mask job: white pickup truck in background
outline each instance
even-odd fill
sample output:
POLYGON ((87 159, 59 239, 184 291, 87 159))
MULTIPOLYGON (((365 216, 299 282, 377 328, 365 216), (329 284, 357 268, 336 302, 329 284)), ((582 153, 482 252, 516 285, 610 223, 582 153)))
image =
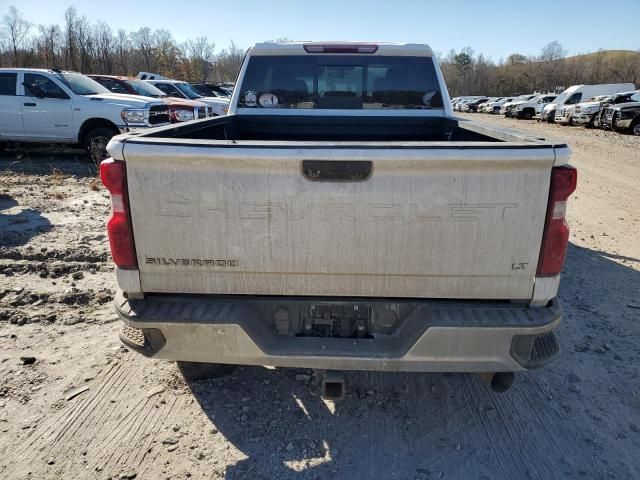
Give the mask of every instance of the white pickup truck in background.
MULTIPOLYGON (((570 151, 567 145, 493 128, 454 117, 439 65, 427 45, 367 43, 271 43, 254 45, 245 58, 227 116, 114 137, 107 148, 112 158, 101 163, 101 176, 114 201, 108 230, 119 286, 115 308, 125 324, 120 335, 125 344, 145 355, 178 361, 187 376, 224 370, 223 364, 267 365, 325 370, 449 371, 481 373, 498 392, 510 386, 514 371, 539 367, 555 358, 560 350, 554 331, 563 314, 556 294, 570 234, 565 221, 566 202, 576 185, 576 170, 568 165, 570 151)), ((342 378, 334 375, 325 378, 324 394, 332 399, 342 395, 342 378)))
POLYGON ((510 117, 520 118, 530 120, 535 117, 537 107, 542 106, 543 109, 546 104, 551 102, 556 98, 556 94, 540 94, 542 95, 537 95, 529 99, 516 102, 514 102, 510 112, 510 117))
POLYGON ((115 95, 92 79, 78 73, 56 70, 34 69, 11 69, 1 68, 0 73, 0 141, 78 144, 86 149, 93 160, 98 162, 105 158, 107 142, 116 134, 169 123, 169 108, 164 102, 149 98, 131 95, 115 95))

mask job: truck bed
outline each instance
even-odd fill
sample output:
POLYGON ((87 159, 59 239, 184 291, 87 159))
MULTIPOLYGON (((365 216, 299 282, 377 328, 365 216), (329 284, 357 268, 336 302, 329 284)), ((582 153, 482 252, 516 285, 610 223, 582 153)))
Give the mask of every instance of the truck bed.
MULTIPOLYGON (((459 123, 456 119, 437 117, 361 116, 257 115, 233 115, 224 117, 189 123, 169 128, 157 129, 153 133, 143 134, 144 138, 167 138, 198 140, 216 140, 239 141, 264 140, 277 141, 382 141, 386 142, 405 141, 438 142, 446 141, 455 142, 499 142, 505 140, 504 133, 493 132, 463 120, 459 123)), ((524 139, 517 134, 512 133, 511 140, 524 139)))

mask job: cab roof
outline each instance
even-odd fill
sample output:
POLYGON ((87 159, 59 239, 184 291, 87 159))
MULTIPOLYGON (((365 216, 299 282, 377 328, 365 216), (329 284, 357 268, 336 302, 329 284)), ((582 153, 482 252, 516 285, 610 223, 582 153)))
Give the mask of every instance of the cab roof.
POLYGON ((120 80, 138 80, 136 77, 128 76, 111 75, 103 74, 89 74, 86 76, 93 77, 108 78, 120 80))
POLYGON ((277 43, 256 43, 248 51, 249 55, 256 56, 281 55, 289 55, 322 54, 327 53, 351 55, 349 54, 366 55, 391 56, 419 56, 432 57, 433 53, 430 47, 426 44, 398 43, 381 42, 331 41, 303 41, 299 42, 277 43), (322 52, 321 47, 325 47, 327 51, 322 52), (357 47, 361 47, 359 52, 357 47))

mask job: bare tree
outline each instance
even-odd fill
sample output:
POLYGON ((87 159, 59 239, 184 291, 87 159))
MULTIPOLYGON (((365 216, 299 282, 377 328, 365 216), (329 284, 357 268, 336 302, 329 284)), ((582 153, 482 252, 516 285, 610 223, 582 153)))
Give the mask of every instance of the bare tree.
POLYGON ((155 52, 159 69, 159 73, 163 75, 170 75, 177 69, 181 55, 181 51, 178 47, 172 35, 168 30, 163 29, 159 29, 154 32, 153 37, 155 52))
POLYGON ((185 49, 188 57, 192 65, 192 69, 200 82, 206 82, 209 75, 213 67, 215 44, 209 41, 205 35, 192 40, 188 40, 185 45, 185 49))
POLYGON ((244 51, 237 46, 232 40, 228 48, 221 51, 216 60, 215 67, 215 81, 221 82, 235 80, 237 76, 244 57, 244 51))
POLYGON ((77 46, 77 42, 75 30, 75 27, 77 19, 77 10, 73 7, 69 7, 65 12, 64 16, 65 20, 65 27, 64 31, 65 39, 65 68, 75 70, 77 70, 76 56, 77 46))
POLYGON ((153 51, 153 38, 152 33, 149 27, 143 27, 136 32, 129 34, 134 47, 137 49, 141 56, 143 61, 143 69, 146 71, 152 71, 152 66, 155 62, 152 63, 153 51))
POLYGON ((541 51, 540 60, 544 62, 551 62, 559 60, 566 56, 566 52, 562 46, 558 41, 552 41, 543 47, 541 51))
POLYGON ((116 72, 122 75, 127 75, 128 73, 129 42, 129 36, 124 29, 119 29, 115 41, 115 47, 117 62, 118 66, 117 67, 116 72))
POLYGON ((114 41, 111 27, 103 21, 99 20, 94 27, 93 32, 95 40, 95 50, 97 54, 98 73, 108 73, 113 71, 113 61, 114 41))
POLYGON ((92 61, 94 57, 93 52, 95 45, 90 25, 86 17, 83 17, 77 20, 75 25, 77 42, 79 51, 79 62, 80 72, 91 72, 93 69, 93 63, 92 61))
POLYGON ((52 68, 56 66, 60 56, 62 36, 62 33, 58 25, 38 25, 39 35, 36 41, 36 49, 40 56, 44 61, 44 66, 47 68, 52 68))
POLYGON ((21 13, 13 6, 9 7, 9 13, 3 16, 2 21, 2 35, 8 42, 10 44, 13 51, 13 61, 15 66, 20 66, 18 52, 19 48, 21 48, 26 37, 32 27, 32 23, 23 18, 21 13))

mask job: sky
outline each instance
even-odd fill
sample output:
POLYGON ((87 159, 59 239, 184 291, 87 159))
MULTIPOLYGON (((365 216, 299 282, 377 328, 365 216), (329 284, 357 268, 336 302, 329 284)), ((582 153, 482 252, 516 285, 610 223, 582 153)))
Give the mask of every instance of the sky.
POLYGON ((427 43, 436 51, 444 54, 470 46, 476 54, 481 53, 495 61, 514 53, 536 55, 548 43, 557 39, 570 55, 606 49, 640 50, 640 0, 615 0, 609 3, 598 0, 481 0, 395 0, 391 1, 329 0, 314 1, 296 0, 239 0, 215 1, 193 0, 178 2, 138 0, 79 1, 65 0, 0 0, 0 14, 6 13, 11 5, 15 6, 34 24, 63 24, 64 10, 72 5, 92 22, 104 20, 115 30, 122 28, 131 32, 144 26, 169 29, 178 42, 203 35, 216 43, 218 51, 228 45, 231 39, 243 49, 256 42, 281 38, 296 40, 355 40, 427 43))

